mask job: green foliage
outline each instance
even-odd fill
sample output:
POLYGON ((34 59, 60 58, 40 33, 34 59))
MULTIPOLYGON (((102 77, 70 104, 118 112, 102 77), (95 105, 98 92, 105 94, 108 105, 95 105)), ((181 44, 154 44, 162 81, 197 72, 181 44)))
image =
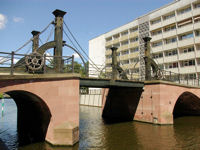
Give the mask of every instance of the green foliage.
POLYGON ((3 93, 0 93, 0 99, 3 99, 4 98, 3 93))
MULTIPOLYGON (((89 69, 87 69, 89 65, 89 62, 86 63, 86 68, 86 70, 84 65, 82 65, 76 61, 74 61, 74 73, 79 73, 82 77, 86 77, 88 71, 87 70, 89 69)), ((72 72, 72 64, 68 64, 64 66, 65 70, 64 68, 64 72, 72 72)))

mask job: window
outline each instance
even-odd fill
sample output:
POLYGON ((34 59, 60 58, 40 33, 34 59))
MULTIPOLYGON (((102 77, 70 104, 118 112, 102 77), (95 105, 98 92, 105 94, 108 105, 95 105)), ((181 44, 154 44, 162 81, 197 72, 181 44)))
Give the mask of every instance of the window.
POLYGON ((157 24, 157 23, 161 22, 161 18, 151 21, 152 26, 153 24, 157 24))
POLYGON ((130 49, 130 53, 134 53, 139 51, 139 48, 138 47, 130 49))
POLYGON ((171 56, 177 55, 177 49, 173 49, 175 50, 166 51, 165 54, 166 57, 171 56))
POLYGON ((112 40, 112 37, 108 37, 110 38, 106 38, 106 42, 108 42, 112 40))
POLYGON ((118 43, 116 44, 114 44, 113 47, 115 47, 119 48, 120 46, 120 44, 118 43))
POLYGON ((152 42, 152 47, 157 47, 162 45, 162 41, 157 42, 153 43, 152 42))
POLYGON ((130 39, 130 43, 137 42, 138 41, 138 37, 130 39))
POLYGON ((191 7, 190 6, 188 7, 178 11, 178 15, 180 15, 188 12, 191 11, 191 7))
POLYGON ((121 36, 129 35, 128 34, 128 30, 127 30, 123 32, 122 31, 121 36))
POLYGON ((124 45, 128 45, 129 44, 128 40, 126 41, 124 41, 120 44, 123 46, 124 45))
POLYGON ((173 43, 177 41, 177 38, 175 37, 169 39, 165 39, 165 44, 168 44, 173 43))
POLYGON ((169 18, 175 17, 175 13, 174 12, 171 14, 167 15, 163 17, 164 20, 171 19, 169 18))
POLYGON ((180 36, 179 35, 179 40, 184 40, 185 39, 192 38, 193 37, 193 33, 186 33, 188 34, 184 34, 180 36))
POLYGON ((124 50, 126 51, 123 51, 122 50, 121 55, 125 55, 129 54, 129 50, 124 50))
POLYGON ((130 33, 132 33, 138 31, 138 27, 135 27, 130 29, 130 33))
POLYGON ((194 4, 194 8, 197 9, 195 8, 200 8, 200 3, 196 3, 198 4, 194 4))
POLYGON ((196 30, 195 32, 195 36, 200 36, 200 30, 196 30))
POLYGON ((153 58, 155 59, 158 58, 162 58, 163 57, 163 53, 156 53, 158 54, 153 54, 153 58))
POLYGON ((176 29, 176 25, 172 25, 172 26, 165 27, 164 30, 166 32, 171 31, 175 29, 176 29))
POLYGON ((182 61, 181 63, 181 67, 190 66, 194 66, 195 64, 195 60, 185 60, 187 61, 182 61))
POLYGON ((153 36, 158 35, 162 33, 162 30, 158 30, 156 31, 152 31, 151 35, 153 36))
POLYGON ((195 51, 194 50, 194 46, 190 46, 192 47, 183 48, 185 49, 180 49, 180 52, 183 53, 187 53, 195 51))
POLYGON ((117 34, 113 36, 114 39, 118 39, 120 36, 121 35, 117 34))
POLYGON ((165 64, 165 68, 167 69, 178 68, 178 62, 175 62, 171 63, 165 64))
POLYGON ((200 45, 196 45, 196 50, 200 50, 200 45))

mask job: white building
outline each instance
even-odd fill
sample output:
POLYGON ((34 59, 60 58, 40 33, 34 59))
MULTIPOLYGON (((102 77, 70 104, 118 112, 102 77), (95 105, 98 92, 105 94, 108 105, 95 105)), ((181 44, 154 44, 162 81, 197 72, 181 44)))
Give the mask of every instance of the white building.
MULTIPOLYGON (((151 12, 143 16, 139 17, 133 21, 99 36, 89 41, 89 56, 94 63, 99 65, 106 66, 107 72, 111 71, 111 52, 110 47, 114 46, 118 48, 118 59, 123 69, 130 73, 137 74, 141 74, 144 70, 144 63, 143 59, 144 53, 144 43, 142 39, 143 37, 148 36, 152 37, 151 44, 151 51, 152 57, 159 65, 162 69, 174 72, 176 73, 185 74, 191 78, 196 77, 200 75, 200 0, 178 0, 180 1, 175 1, 169 4, 151 12)), ((91 71, 92 70, 96 70, 95 66, 90 66, 90 74, 95 74, 95 71, 91 71)), ((102 69, 104 67, 98 67, 102 69)))

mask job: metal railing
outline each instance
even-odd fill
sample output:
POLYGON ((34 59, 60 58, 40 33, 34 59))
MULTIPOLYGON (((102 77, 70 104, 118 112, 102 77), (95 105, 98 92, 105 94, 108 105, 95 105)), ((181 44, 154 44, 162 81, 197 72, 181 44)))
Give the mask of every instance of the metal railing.
POLYGON ((8 73, 11 75, 13 75, 15 73, 52 73, 54 70, 54 65, 55 59, 61 59, 62 61, 62 69, 61 73, 74 73, 74 56, 64 56, 60 57, 56 56, 47 56, 46 54, 38 56, 34 56, 34 58, 33 57, 33 55, 18 54, 13 52, 9 53, 5 52, 0 52, 0 73, 8 73), (29 57, 34 59, 33 62, 29 60, 28 65, 26 58, 29 57), (33 68, 35 67, 36 69, 31 70, 29 66, 29 64, 33 68))

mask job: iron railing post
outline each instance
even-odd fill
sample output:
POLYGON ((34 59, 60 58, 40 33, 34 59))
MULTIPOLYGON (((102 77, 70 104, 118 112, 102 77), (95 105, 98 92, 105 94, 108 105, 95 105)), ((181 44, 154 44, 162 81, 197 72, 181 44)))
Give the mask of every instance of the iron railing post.
POLYGON ((74 73, 74 55, 72 55, 72 73, 74 73))
POLYGON ((171 71, 170 72, 170 81, 174 81, 172 80, 171 71))
POLYGON ((46 72, 46 54, 44 54, 44 65, 43 70, 44 68, 44 75, 46 72))
POLYGON ((179 83, 180 85, 180 74, 178 72, 178 77, 179 83))
POLYGON ((14 71, 14 51, 12 51, 11 54, 11 66, 10 75, 13 75, 14 71))

